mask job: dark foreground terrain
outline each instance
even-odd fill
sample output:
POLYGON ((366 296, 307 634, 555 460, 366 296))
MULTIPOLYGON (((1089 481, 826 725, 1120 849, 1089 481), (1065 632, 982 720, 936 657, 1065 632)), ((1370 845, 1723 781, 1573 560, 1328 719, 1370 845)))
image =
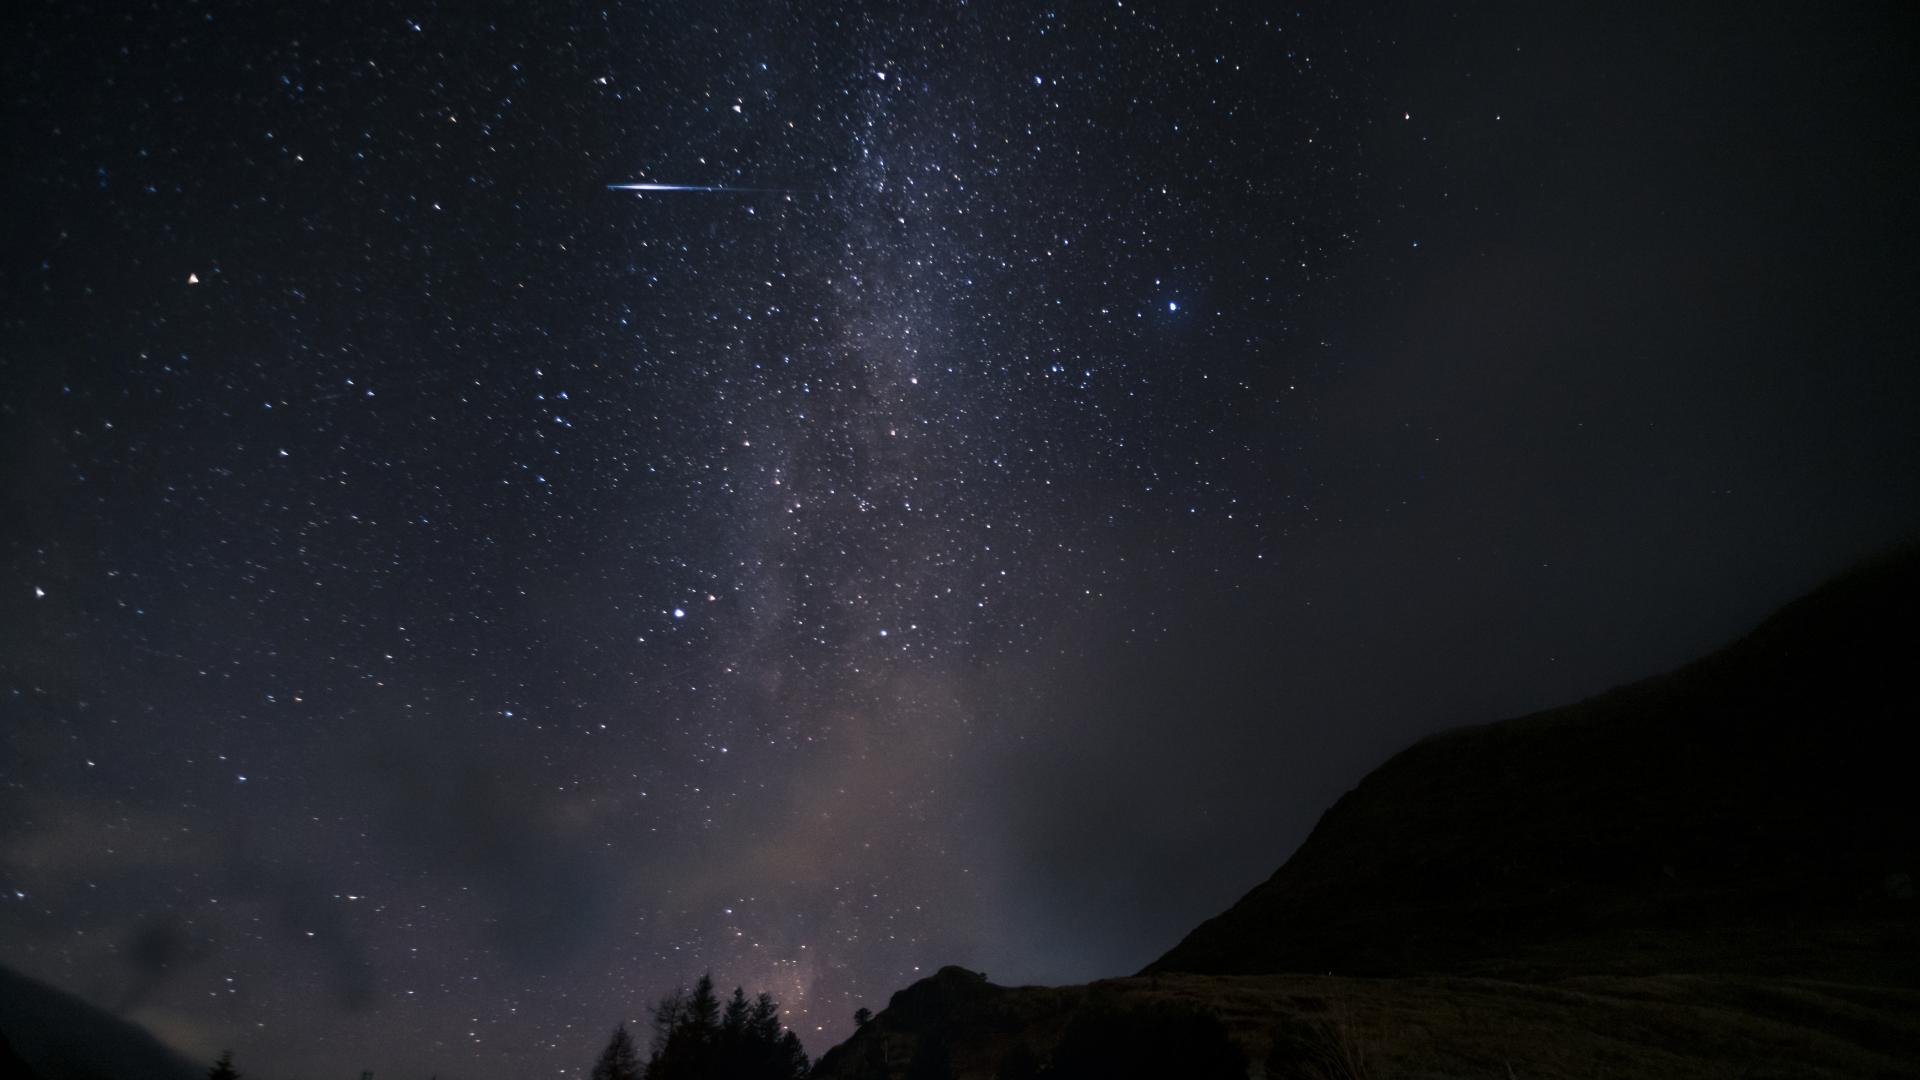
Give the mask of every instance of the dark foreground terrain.
POLYGON ((1274 875, 1136 976, 1073 987, 1002 988, 954 967, 895 995, 888 1008, 820 1062, 820 1077, 1158 1075, 1175 1059, 1215 1062, 1220 1041, 1232 1060, 1205 1067, 1260 1076, 1920 1076, 1920 836, 1911 730, 1920 711, 1920 551, 1908 550, 1869 564, 1790 605, 1741 640, 1682 669, 1561 709, 1434 736, 1395 756, 1329 809, 1307 841, 1274 875), (1198 1011, 1218 1020, 1204 1031, 1183 1019, 1198 1011))
POLYGON ((206 1074, 205 1066, 190 1064, 145 1031, 71 995, 0 966, 0 1080, 198 1080, 206 1074))
MULTIPOLYGON (((1920 990, 1787 978, 1691 974, 1574 976, 1536 981, 1458 976, 1362 977, 1292 974, 1216 976, 1187 974, 1143 975, 1068 987, 996 987, 971 973, 951 968, 902 992, 866 1028, 822 1058, 816 1077, 914 1076, 917 1056, 944 1056, 956 1078, 1046 1074, 1017 1071, 1020 1056, 1044 1064, 1074 1022, 1092 1013, 1117 1015, 1126 1038, 1149 1038, 1154 1021, 1168 1009, 1197 1009, 1217 1016, 1252 1077, 1885 1077, 1912 1076, 1920 1062, 1920 990)), ((1071 1069, 1063 1075, 1182 1076, 1181 1071, 1126 1071, 1071 1069)))

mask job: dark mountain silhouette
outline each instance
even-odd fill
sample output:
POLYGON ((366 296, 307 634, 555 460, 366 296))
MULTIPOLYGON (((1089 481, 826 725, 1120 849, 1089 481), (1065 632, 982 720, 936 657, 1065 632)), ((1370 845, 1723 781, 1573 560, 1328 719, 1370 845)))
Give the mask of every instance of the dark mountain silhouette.
POLYGON ((1269 879, 1136 976, 1075 987, 1002 988, 954 967, 909 988, 820 1062, 819 1078, 899 1077, 930 1040, 958 1078, 1046 1074, 1069 1030, 1127 1032, 1140 1020, 1087 1023, 1087 1016, 1132 1018, 1207 1013, 1221 1020, 1258 1075, 1769 1076, 1920 1076, 1920 813, 1914 804, 1916 758, 1908 749, 1920 711, 1920 547, 1870 562, 1788 606, 1740 640, 1682 669, 1561 709, 1436 735, 1396 755, 1335 804, 1296 853, 1269 879))
POLYGON ((1917 763, 1910 750, 1920 716, 1920 553, 1910 550, 1861 568, 1785 608, 1740 641, 1680 670, 1569 707, 1431 737, 1393 757, 1332 807, 1291 860, 1228 911, 1200 926, 1146 971, 1242 974, 1290 971, 1378 975, 1434 973, 1531 974, 1692 970, 1855 977, 1920 986, 1913 890, 1920 873, 1920 814, 1913 803, 1917 763))
POLYGON ((0 966, 0 1037, 6 1049, 0 1052, 0 1075, 38 1080, 117 1080, 136 1077, 142 1080, 203 1080, 207 1067, 187 1062, 143 1029, 71 995, 0 966))

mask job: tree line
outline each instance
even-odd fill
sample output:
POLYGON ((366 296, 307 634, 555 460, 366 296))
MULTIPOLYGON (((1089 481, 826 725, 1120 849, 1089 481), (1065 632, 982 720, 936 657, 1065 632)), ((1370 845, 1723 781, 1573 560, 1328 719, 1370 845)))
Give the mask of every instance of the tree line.
POLYGON ((805 1080, 810 1064, 797 1035, 781 1025, 777 1003, 765 992, 750 1000, 740 987, 722 1004, 710 974, 701 976, 690 991, 679 989, 665 996, 652 1009, 652 1036, 646 1060, 642 1063, 635 1042, 623 1023, 617 1026, 591 1072, 591 1080, 805 1080))

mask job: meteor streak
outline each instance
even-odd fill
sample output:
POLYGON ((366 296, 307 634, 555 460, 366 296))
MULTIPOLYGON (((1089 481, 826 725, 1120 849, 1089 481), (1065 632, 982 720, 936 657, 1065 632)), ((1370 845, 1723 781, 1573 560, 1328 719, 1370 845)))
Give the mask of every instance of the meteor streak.
POLYGON ((779 189, 710 185, 689 185, 643 182, 607 184, 608 190, 642 192, 716 192, 739 193, 790 193, 788 189, 779 189))

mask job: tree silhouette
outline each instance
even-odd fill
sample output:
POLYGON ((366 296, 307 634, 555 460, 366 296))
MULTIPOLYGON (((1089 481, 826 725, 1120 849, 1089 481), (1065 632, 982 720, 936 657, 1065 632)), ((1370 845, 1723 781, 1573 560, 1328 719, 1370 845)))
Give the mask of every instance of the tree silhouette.
POLYGON ((750 1014, 748 1028, 752 1039, 759 1042, 770 1043, 777 1042, 783 1030, 779 1022, 777 1004, 769 994, 763 992, 757 996, 750 1014))
POLYGON ((209 1068, 207 1075, 208 1080, 240 1080, 241 1075, 232 1064, 232 1050, 226 1050, 220 1057, 213 1066, 209 1068))
POLYGON ((783 1029, 775 1000, 763 992, 750 1001, 740 987, 722 1005, 710 975, 703 976, 690 992, 679 989, 663 997, 653 1009, 653 1035, 648 1062, 642 1075, 647 1080, 805 1080, 809 1063, 796 1034, 783 1029))
POLYGON ((742 988, 736 987, 724 1008, 721 1021, 722 1038, 734 1040, 744 1039, 751 1008, 742 988))
POLYGON ((703 1041, 711 1042, 717 1033, 721 1008, 716 994, 711 973, 706 973, 698 980, 686 1003, 686 1021, 703 1041))
POLYGON ((853 1018, 857 1027, 863 1027, 871 1020, 873 1015, 871 1011, 865 1007, 861 1007, 855 1011, 853 1018))
POLYGON ((607 1046, 596 1063, 591 1074, 591 1080, 642 1080, 642 1069, 633 1040, 622 1023, 616 1026, 607 1046))
POLYGON ((766 1075, 777 1080, 804 1080, 811 1070, 809 1060, 796 1033, 788 1029, 780 1037, 770 1058, 766 1075))

